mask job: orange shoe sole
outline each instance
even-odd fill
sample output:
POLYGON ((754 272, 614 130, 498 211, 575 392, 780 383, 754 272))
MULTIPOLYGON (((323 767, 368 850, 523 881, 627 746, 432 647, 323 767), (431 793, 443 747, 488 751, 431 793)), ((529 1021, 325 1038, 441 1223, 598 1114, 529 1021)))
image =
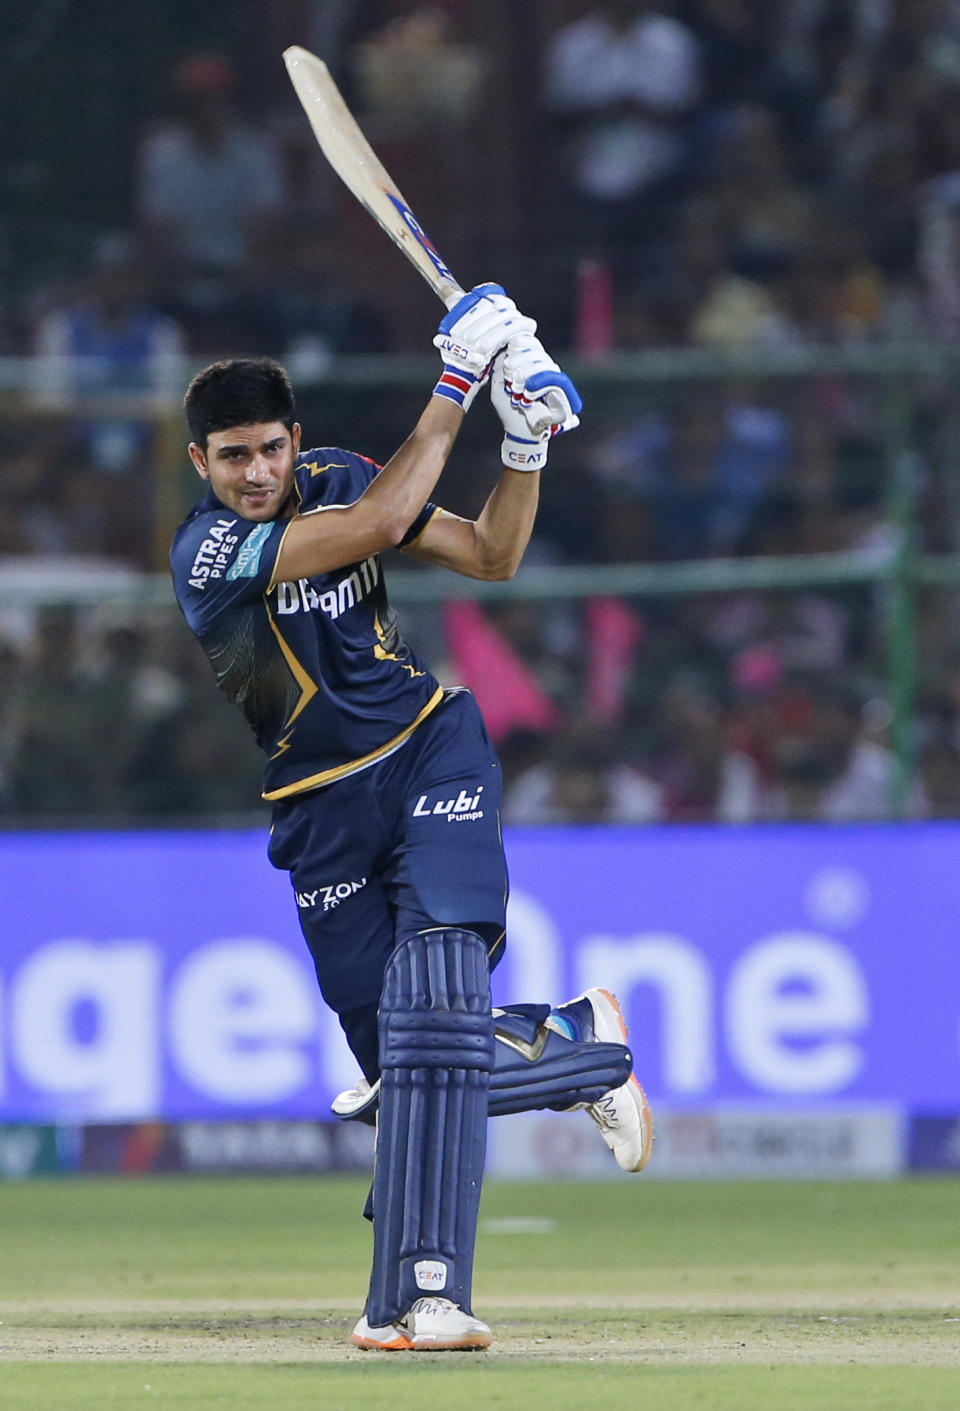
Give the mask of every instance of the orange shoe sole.
MULTIPOLYGON (((643 1171, 648 1163, 651 1155, 654 1136, 654 1127, 652 1114, 645 1091, 635 1074, 631 1073, 628 1082, 633 1085, 640 1099, 642 1133, 641 1161, 631 1169, 635 1172, 643 1171)), ((596 987, 610 1001, 616 1015, 624 1044, 629 1046, 627 1026, 617 997, 606 988, 596 987)))
POLYGON ((413 1350, 414 1346, 411 1340, 403 1335, 399 1335, 388 1342, 382 1342, 353 1333, 351 1340, 354 1345, 362 1350, 393 1351, 413 1350))

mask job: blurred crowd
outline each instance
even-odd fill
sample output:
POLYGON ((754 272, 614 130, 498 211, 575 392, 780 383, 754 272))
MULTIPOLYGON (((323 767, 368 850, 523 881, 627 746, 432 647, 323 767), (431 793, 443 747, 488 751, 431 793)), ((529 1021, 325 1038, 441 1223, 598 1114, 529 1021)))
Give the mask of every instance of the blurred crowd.
MULTIPOLYGON (((505 277, 534 304, 563 344, 593 349, 683 343, 750 346, 954 336, 960 317, 960 7, 955 0, 530 0, 521 34, 504 0, 329 5, 342 19, 331 62, 371 141, 452 266, 505 277), (505 269, 487 269, 491 246, 505 269)), ((323 165, 278 61, 264 70, 261 5, 246 0, 251 36, 231 54, 170 43, 171 66, 149 80, 111 125, 128 134, 100 222, 79 221, 64 202, 64 177, 48 144, 29 200, 20 179, 19 207, 40 213, 44 181, 52 188, 44 228, 67 227, 61 246, 45 259, 42 233, 10 213, 0 231, 0 253, 16 247, 16 267, 6 258, 0 335, 3 349, 142 362, 182 345, 201 355, 238 344, 322 364, 339 352, 421 348, 415 302, 380 236, 323 165), (110 226, 126 231, 126 259, 110 226)), ((306 4, 283 0, 269 8, 278 43, 311 39, 306 4)), ((68 152, 73 181, 95 178, 97 148, 68 152)))
MULTIPOLYGON (((95 105, 74 119, 89 142, 27 170, 8 165, 8 215, 0 218, 0 355, 25 359, 19 393, 2 408, 0 572, 0 816, 194 819, 256 809, 258 760, 241 721, 213 696, 202 656, 173 611, 110 606, 37 609, 16 601, 16 582, 49 574, 70 581, 161 570, 165 532, 192 494, 175 407, 188 371, 213 356, 250 351, 284 358, 299 387, 308 436, 386 457, 408 429, 418 398, 386 385, 371 416, 369 398, 325 391, 324 380, 346 355, 423 354, 432 298, 322 162, 278 61, 263 75, 264 25, 275 48, 297 41, 323 50, 371 141, 454 270, 500 279, 539 315, 544 337, 579 369, 589 405, 582 430, 554 448, 530 563, 668 562, 859 549, 885 555, 900 543, 890 507, 908 505, 920 551, 955 552, 960 510, 952 365, 899 380, 807 370, 796 378, 723 374, 631 383, 604 377, 609 357, 661 348, 701 348, 762 362, 786 350, 930 344, 948 354, 960 328, 960 0, 532 0, 519 27, 509 3, 246 4, 225 26, 198 18, 190 46, 169 36, 163 73, 117 91, 107 180, 95 105), (92 218, 81 192, 101 193, 92 218)), ((909 659, 911 642, 890 643, 891 602, 882 588, 811 589, 520 605, 402 614, 414 645, 446 679, 470 683, 494 720, 506 775, 508 822, 866 819, 960 815, 960 617, 952 590, 925 589, 914 598, 917 715, 907 773, 891 745, 890 653, 909 659)), ((441 494, 453 510, 476 511, 476 462, 494 431, 471 425, 441 494)), ((68 30, 45 38, 65 66, 86 40, 68 30)), ((177 5, 154 6, 172 34, 177 5)))
MULTIPOLYGON (((923 682, 916 768, 902 776, 892 746, 879 591, 859 588, 833 592, 712 594, 641 602, 599 596, 566 604, 523 602, 406 607, 401 616, 412 644, 447 683, 466 683, 476 692, 501 753, 506 786, 503 818, 510 824, 881 820, 898 811, 912 818, 958 816, 960 805, 960 652, 936 657, 923 682)), ((125 607, 113 584, 109 606, 0 610, 0 817, 68 821, 197 822, 259 812, 260 756, 240 714, 214 693, 208 665, 174 609, 125 607)), ((955 629, 955 597, 945 593, 926 605, 923 647, 938 653, 955 629)))

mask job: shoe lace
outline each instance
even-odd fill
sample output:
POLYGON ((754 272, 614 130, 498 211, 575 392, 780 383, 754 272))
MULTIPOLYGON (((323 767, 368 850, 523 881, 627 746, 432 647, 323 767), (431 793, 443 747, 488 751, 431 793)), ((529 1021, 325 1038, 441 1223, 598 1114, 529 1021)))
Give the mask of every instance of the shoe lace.
POLYGON ((410 1313, 441 1314, 455 1307, 451 1300, 434 1297, 424 1297, 417 1300, 410 1309, 410 1313))
POLYGON ((602 1117, 606 1125, 613 1127, 618 1127, 620 1123, 615 1100, 612 1094, 608 1093, 599 1099, 593 1106, 602 1117))

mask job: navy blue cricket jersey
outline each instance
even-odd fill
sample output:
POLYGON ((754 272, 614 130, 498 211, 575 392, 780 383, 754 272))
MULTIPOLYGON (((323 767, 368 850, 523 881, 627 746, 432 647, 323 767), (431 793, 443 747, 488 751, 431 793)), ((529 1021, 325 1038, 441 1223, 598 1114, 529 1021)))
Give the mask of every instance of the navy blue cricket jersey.
MULTIPOLYGON (((264 798, 279 800, 336 780, 378 761, 400 746, 443 697, 438 682, 401 638, 386 593, 379 555, 297 582, 275 582, 274 570, 288 518, 260 523, 244 519, 225 508, 210 490, 175 533, 170 556, 176 597, 190 627, 205 650, 224 693, 241 706, 267 759, 264 798)), ((336 447, 301 452, 294 467, 300 514, 328 505, 347 505, 357 500, 380 469, 365 457, 336 447)), ((437 507, 427 504, 402 541, 407 545, 424 529, 437 507)))

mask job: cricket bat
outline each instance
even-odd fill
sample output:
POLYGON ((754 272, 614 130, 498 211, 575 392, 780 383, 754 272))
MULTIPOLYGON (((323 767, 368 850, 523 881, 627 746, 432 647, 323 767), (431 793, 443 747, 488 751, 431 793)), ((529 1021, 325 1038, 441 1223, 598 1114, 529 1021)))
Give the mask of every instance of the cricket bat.
MULTIPOLYGON (((282 53, 292 83, 322 151, 340 178, 424 278, 449 310, 465 293, 437 251, 397 187, 370 146, 350 112, 323 61, 301 46, 291 46, 282 53)), ((537 435, 569 416, 570 408, 562 396, 552 390, 525 413, 532 432, 537 435)))
POLYGON ((323 61, 300 46, 291 46, 282 53, 292 84, 305 111, 320 147, 330 164, 348 188, 415 267, 449 309, 463 296, 464 291, 440 256, 395 184, 373 151, 350 112, 323 61))

